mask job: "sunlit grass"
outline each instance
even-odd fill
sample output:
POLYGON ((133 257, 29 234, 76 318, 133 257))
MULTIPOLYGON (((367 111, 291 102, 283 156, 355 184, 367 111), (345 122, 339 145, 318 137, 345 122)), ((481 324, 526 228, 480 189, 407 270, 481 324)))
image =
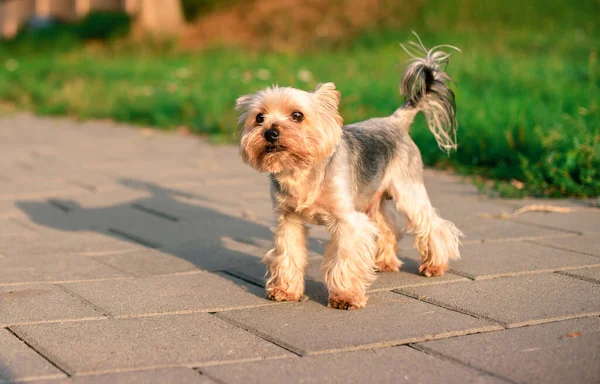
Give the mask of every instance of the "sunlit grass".
POLYGON ((427 46, 446 43, 458 46, 464 51, 452 57, 448 72, 456 81, 459 125, 459 150, 448 157, 438 149, 423 120, 419 119, 411 134, 417 142, 428 164, 451 165, 463 172, 499 179, 498 188, 504 195, 571 196, 598 196, 600 189, 600 128, 598 60, 600 33, 594 19, 600 6, 590 0, 576 6, 557 1, 541 2, 527 12, 514 3, 512 8, 504 2, 486 2, 485 7, 472 0, 429 1, 415 23, 402 30, 391 32, 377 31, 363 36, 346 49, 289 54, 220 49, 194 54, 175 53, 169 48, 128 47, 60 48, 37 51, 18 46, 0 47, 0 98, 41 114, 63 114, 85 118, 107 118, 168 129, 185 126, 195 133, 211 135, 214 141, 234 141, 237 116, 233 108, 236 97, 275 83, 310 90, 319 82, 334 81, 342 94, 341 112, 347 123, 390 113, 402 103, 397 87, 406 56, 397 43, 410 39, 410 29, 417 29, 427 46))

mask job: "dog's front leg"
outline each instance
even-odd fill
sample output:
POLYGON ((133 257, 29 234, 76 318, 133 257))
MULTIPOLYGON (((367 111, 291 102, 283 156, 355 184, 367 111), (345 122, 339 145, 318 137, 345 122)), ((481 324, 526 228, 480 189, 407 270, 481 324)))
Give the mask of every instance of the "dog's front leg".
POLYGON ((280 214, 274 240, 274 246, 265 256, 263 261, 268 267, 268 272, 269 276, 266 285, 267 295, 269 299, 277 301, 300 301, 304 292, 304 272, 307 261, 306 241, 307 239, 307 230, 301 218, 294 214, 280 214))
POLYGON ((367 301, 366 290, 375 278, 375 267, 374 258, 377 247, 376 243, 377 229, 365 214, 357 212, 347 213, 344 217, 337 218, 329 225, 329 229, 332 234, 332 238, 326 250, 323 266, 326 281, 329 292, 329 307, 341 309, 355 309, 365 307, 367 301))

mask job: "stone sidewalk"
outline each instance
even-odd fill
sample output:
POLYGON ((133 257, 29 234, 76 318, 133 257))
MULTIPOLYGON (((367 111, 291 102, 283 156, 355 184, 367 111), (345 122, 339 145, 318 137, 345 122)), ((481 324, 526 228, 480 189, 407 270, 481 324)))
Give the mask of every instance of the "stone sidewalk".
POLYGON ((551 204, 578 208, 571 213, 527 213, 508 219, 499 215, 535 201, 488 200, 478 195, 475 188, 446 173, 427 171, 427 183, 434 205, 466 233, 462 260, 451 265, 451 272, 441 278, 427 278, 417 275, 417 256, 408 237, 402 241, 403 272, 381 274, 372 288, 368 308, 352 312, 329 309, 319 267, 327 234, 317 227, 312 231, 307 286, 308 302, 278 304, 264 299, 262 256, 270 244, 272 223, 266 178, 243 165, 235 147, 212 146, 199 139, 124 127, 102 122, 88 123, 14 115, 0 120, 0 382, 81 383, 328 383, 413 382, 431 383, 502 382, 515 383, 600 383, 600 212, 582 208, 591 204, 581 201, 556 201, 551 204))

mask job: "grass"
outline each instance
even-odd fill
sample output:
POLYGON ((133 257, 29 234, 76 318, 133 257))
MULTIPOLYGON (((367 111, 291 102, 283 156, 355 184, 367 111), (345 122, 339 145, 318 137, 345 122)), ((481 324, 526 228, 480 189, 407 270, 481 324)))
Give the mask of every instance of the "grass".
POLYGON ((418 120, 411 134, 419 146, 427 164, 452 167, 461 172, 492 180, 495 189, 505 196, 592 197, 600 195, 600 79, 598 59, 600 31, 594 17, 600 12, 599 2, 586 0, 575 6, 560 0, 531 0, 527 6, 518 1, 429 0, 413 23, 398 31, 375 31, 363 35, 342 49, 282 54, 218 48, 200 53, 181 53, 165 45, 135 45, 122 42, 98 46, 57 38, 42 45, 28 38, 0 46, 0 99, 40 114, 72 115, 82 118, 106 118, 169 129, 185 126, 196 133, 209 135, 215 141, 235 141, 236 116, 233 106, 236 97, 275 83, 309 89, 323 81, 335 81, 342 94, 341 112, 347 122, 389 114, 403 102, 398 93, 398 83, 406 56, 397 43, 409 40, 411 29, 417 30, 427 46, 445 43, 459 46, 464 52, 453 56, 448 71, 456 81, 459 126, 458 151, 448 156, 438 149, 422 118, 418 120))

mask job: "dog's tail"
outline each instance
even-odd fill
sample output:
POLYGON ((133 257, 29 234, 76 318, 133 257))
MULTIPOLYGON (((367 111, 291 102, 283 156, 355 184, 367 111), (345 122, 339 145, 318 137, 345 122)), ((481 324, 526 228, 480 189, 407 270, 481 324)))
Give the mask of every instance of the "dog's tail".
POLYGON ((456 148, 456 136, 457 126, 455 97, 453 92, 448 85, 452 80, 444 70, 451 54, 438 50, 443 47, 460 51, 457 47, 447 45, 440 45, 427 50, 416 33, 413 32, 419 42, 409 42, 408 46, 401 44, 402 48, 411 56, 410 63, 404 73, 400 88, 401 93, 406 99, 405 108, 413 108, 424 113, 431 131, 435 137, 440 148, 444 151, 449 152, 456 148))

